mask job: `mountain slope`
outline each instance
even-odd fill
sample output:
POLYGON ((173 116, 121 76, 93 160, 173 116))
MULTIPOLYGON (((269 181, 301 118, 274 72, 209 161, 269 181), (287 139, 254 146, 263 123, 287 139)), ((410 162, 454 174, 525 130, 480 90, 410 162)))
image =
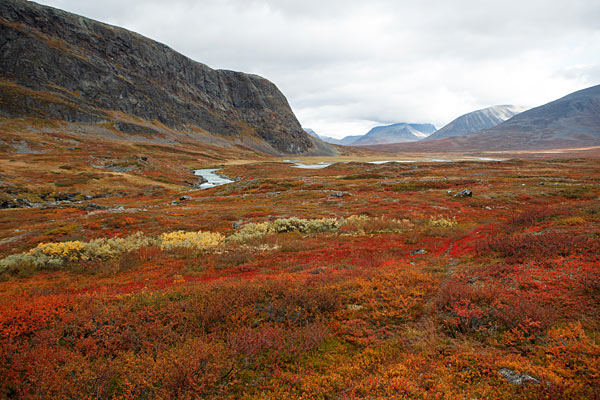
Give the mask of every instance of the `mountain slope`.
POLYGON ((432 140, 463 135, 469 133, 491 128, 509 119, 515 115, 525 110, 524 108, 510 105, 497 105, 465 114, 457 118, 429 136, 426 140, 432 140))
POLYGON ((524 112, 493 128, 484 131, 486 136, 514 133, 533 136, 530 140, 541 141, 549 141, 555 139, 580 140, 593 139, 600 140, 600 84, 573 93, 554 101, 524 112))
POLYGON ((459 136, 411 143, 383 146, 374 149, 390 151, 455 151, 488 150, 496 151, 515 150, 536 150, 600 146, 600 84, 570 94, 557 100, 523 112, 492 128, 459 136))
POLYGON ((274 84, 263 78, 238 72, 211 69, 184 56, 164 45, 127 30, 111 26, 59 10, 20 0, 3 0, 0 4, 0 116, 7 118, 31 117, 105 126, 109 122, 116 131, 128 134, 146 133, 152 135, 156 129, 167 128, 184 134, 207 133, 273 153, 303 153, 311 150, 313 143, 302 129, 283 95, 274 84))
POLYGON ((367 134, 355 140, 350 144, 353 146, 360 146, 408 142, 419 141, 435 131, 435 127, 430 124, 418 124, 398 123, 393 125, 375 127, 370 130, 367 134))

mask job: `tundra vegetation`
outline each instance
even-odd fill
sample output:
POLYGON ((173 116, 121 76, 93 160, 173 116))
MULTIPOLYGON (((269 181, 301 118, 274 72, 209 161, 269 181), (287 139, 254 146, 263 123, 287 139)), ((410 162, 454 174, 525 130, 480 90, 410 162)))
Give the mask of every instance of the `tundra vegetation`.
POLYGON ((2 160, 2 200, 15 207, 0 210, 0 398, 199 399, 353 399, 357 398, 424 399, 588 399, 600 397, 600 163, 592 159, 392 164, 341 163, 317 170, 291 168, 287 163, 268 161, 223 165, 222 174, 238 178, 234 183, 205 190, 193 189, 190 168, 218 166, 209 158, 155 152, 143 159, 132 153, 117 158, 131 163, 127 172, 115 172, 86 165, 87 156, 66 161, 49 153, 13 155, 2 160), (462 189, 471 189, 473 197, 454 197, 462 189))

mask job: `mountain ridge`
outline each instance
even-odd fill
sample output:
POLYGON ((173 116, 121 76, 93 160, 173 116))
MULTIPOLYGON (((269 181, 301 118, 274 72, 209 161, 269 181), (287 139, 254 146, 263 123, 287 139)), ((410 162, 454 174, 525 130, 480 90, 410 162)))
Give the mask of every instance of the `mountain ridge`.
POLYGON ((435 131, 435 127, 431 124, 414 124, 402 122, 384 126, 378 126, 373 128, 366 134, 351 143, 350 145, 356 146, 397 143, 417 141, 427 136, 435 131))
POLYGON ((424 140, 432 140, 463 135, 469 133, 474 132, 493 127, 511 118, 521 112, 526 108, 510 105, 498 105, 476 110, 462 115, 452 121, 429 136, 424 140))
POLYGON ((529 132, 534 131, 547 138, 566 138, 570 136, 580 134, 593 136, 600 139, 600 85, 595 85, 566 95, 558 99, 526 111, 493 128, 486 130, 486 132, 529 132))
POLYGON ((346 146, 352 146, 356 144, 361 146, 366 145, 377 144, 398 143, 391 141, 395 136, 397 140, 404 141, 411 141, 420 140, 426 137, 430 134, 435 131, 435 126, 431 124, 422 124, 401 122, 389 125, 373 127, 367 134, 346 136, 340 139, 324 136, 319 137, 327 143, 346 146))
POLYGON ((558 99, 523 112, 492 128, 459 136, 421 141, 417 143, 412 143, 382 146, 374 146, 373 149, 388 151, 423 151, 427 152, 452 151, 499 151, 522 150, 541 150, 600 146, 600 85, 595 85, 566 95, 558 99))

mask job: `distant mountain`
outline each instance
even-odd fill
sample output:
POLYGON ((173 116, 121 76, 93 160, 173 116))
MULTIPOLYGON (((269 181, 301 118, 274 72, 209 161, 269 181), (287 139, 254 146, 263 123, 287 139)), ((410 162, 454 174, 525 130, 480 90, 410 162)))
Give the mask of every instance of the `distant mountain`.
POLYGON ((549 143, 553 141, 597 141, 600 145, 600 84, 573 93, 554 101, 524 112, 493 128, 481 132, 484 137, 493 137, 501 135, 518 135, 523 144, 531 145, 549 143))
POLYGON ((364 136, 365 135, 350 135, 352 136, 347 136, 341 139, 340 142, 341 145, 346 145, 346 146, 350 145, 356 141, 357 140, 364 136))
POLYGON ((324 141, 331 144, 335 144, 340 145, 341 143, 341 139, 339 139, 327 136, 322 136, 319 138, 324 141))
POLYGON ((356 140, 365 135, 347 136, 341 139, 331 137, 327 136, 321 136, 316 133, 313 129, 307 128, 302 128, 306 133, 314 138, 320 139, 322 141, 326 143, 340 145, 345 145, 345 146, 349 145, 356 140))
POLYGON ((432 134, 425 140, 431 140, 457 136, 494 127, 501 123, 526 110, 525 108, 511 105, 497 105, 465 114, 457 118, 432 134))
POLYGON ((418 141, 432 134, 437 129, 431 124, 418 124, 398 123, 393 125, 375 127, 366 134, 350 143, 353 146, 377 145, 381 144, 400 143, 418 141))
POLYGON ((321 139, 321 138, 313 129, 307 128, 303 128, 304 131, 309 135, 315 138, 321 139))
POLYGON ((379 150, 394 151, 455 151, 488 150, 492 151, 529 150, 536 150, 600 146, 600 85, 575 92, 559 99, 535 108, 523 112, 492 128, 459 136, 404 144, 381 146, 379 150))
POLYGON ((273 83, 259 76, 224 70, 216 70, 188 58, 166 46, 133 32, 29 1, 15 0, 1 0, 0 8, 0 118, 27 118, 61 121, 78 125, 78 131, 111 133, 123 138, 160 143, 185 143, 196 140, 200 147, 203 143, 218 142, 227 146, 240 145, 271 154, 285 153, 304 154, 315 151, 314 142, 302 129, 284 96, 273 83))
POLYGON ((347 136, 341 139, 333 138, 334 137, 323 136, 320 138, 324 141, 331 144, 343 145, 347 146, 349 145, 359 138, 363 136, 364 135, 355 135, 353 136, 347 136))

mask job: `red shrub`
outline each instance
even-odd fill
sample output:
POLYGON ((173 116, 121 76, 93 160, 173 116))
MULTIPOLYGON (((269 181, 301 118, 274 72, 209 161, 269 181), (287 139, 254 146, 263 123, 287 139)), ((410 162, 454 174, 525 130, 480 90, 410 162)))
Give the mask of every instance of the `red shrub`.
POLYGON ((509 262, 516 263, 522 263, 528 260, 534 260, 540 262, 548 261, 559 256, 567 256, 575 254, 597 253, 600 248, 597 242, 583 235, 572 235, 567 233, 557 232, 550 232, 538 235, 530 234, 513 234, 496 237, 480 242, 477 249, 479 255, 485 255, 491 252, 497 253, 509 262))
POLYGON ((506 224, 506 231, 513 232, 520 230, 527 227, 533 226, 552 217, 563 215, 567 214, 570 211, 563 208, 541 207, 527 209, 508 220, 506 224))

